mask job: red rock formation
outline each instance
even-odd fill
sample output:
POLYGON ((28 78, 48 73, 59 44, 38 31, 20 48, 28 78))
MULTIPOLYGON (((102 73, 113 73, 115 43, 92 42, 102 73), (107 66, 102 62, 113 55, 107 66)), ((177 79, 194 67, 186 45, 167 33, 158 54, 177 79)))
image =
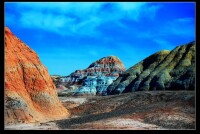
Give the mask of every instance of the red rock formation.
MULTIPOLYGON (((77 70, 69 75, 68 77, 67 75, 67 81, 65 86, 75 85, 76 84, 80 85, 82 83, 77 79, 87 76, 99 76, 97 75, 110 76, 119 77, 119 74, 122 74, 126 70, 122 62, 118 57, 114 56, 106 56, 108 57, 104 57, 94 62, 87 68, 83 70, 77 70)), ((54 83, 58 85, 60 84, 56 83, 54 83)))
POLYGON ((94 72, 99 71, 105 72, 107 73, 111 73, 112 71, 121 72, 125 71, 126 70, 122 62, 118 57, 114 56, 109 56, 102 58, 91 64, 86 70, 90 69, 94 69, 94 72))
POLYGON ((56 89, 54 85, 46 67, 41 63, 37 54, 30 48, 26 45, 19 39, 7 28, 5 28, 5 124, 15 123, 32 122, 48 120, 56 119, 66 117, 70 116, 69 115, 68 111, 64 108, 58 99, 56 89))
POLYGON ((92 63, 87 69, 83 70, 76 70, 75 73, 72 73, 72 77, 73 76, 81 74, 84 76, 87 75, 91 75, 91 73, 94 73, 94 76, 96 72, 101 72, 106 75, 109 76, 119 76, 113 73, 115 72, 119 74, 120 74, 126 70, 123 64, 119 58, 115 56, 107 56, 109 57, 105 57, 98 60, 92 63))

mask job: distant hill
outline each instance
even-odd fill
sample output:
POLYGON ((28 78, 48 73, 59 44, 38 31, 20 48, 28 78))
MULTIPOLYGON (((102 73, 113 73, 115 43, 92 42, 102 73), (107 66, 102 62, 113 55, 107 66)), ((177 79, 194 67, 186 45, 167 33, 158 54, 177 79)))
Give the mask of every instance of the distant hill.
POLYGON ((110 84, 121 74, 125 72, 125 68, 122 62, 118 57, 114 56, 106 56, 108 57, 104 57, 90 64, 88 68, 81 70, 77 70, 69 75, 70 76, 62 77, 53 77, 52 75, 52 78, 58 90, 59 95, 63 95, 62 89, 66 91, 65 87, 68 89, 72 90, 77 93, 75 94, 78 95, 91 95, 102 94, 102 92, 107 92, 106 89, 108 86, 110 84))
POLYGON ((118 57, 114 56, 106 56, 108 57, 104 57, 92 63, 88 68, 81 70, 76 70, 76 71, 72 73, 68 76, 69 80, 68 82, 72 84, 72 83, 77 82, 78 82, 80 77, 81 78, 88 76, 114 76, 118 77, 120 73, 121 74, 126 70, 122 62, 118 57))
POLYGON ((125 73, 121 74, 120 77, 111 84, 107 89, 107 93, 108 95, 113 94, 117 94, 126 92, 130 92, 148 90, 194 90, 195 88, 195 42, 190 42, 190 43, 180 46, 177 47, 171 51, 165 50, 156 53, 148 57, 147 58, 128 69, 125 73))

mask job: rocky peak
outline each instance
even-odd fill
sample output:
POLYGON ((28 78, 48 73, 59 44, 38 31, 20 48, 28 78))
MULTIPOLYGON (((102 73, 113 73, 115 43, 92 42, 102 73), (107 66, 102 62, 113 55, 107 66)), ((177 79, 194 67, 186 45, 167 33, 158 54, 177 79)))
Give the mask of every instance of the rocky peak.
POLYGON ((108 57, 104 57, 98 60, 91 64, 88 68, 98 67, 101 68, 107 68, 119 70, 125 71, 125 68, 122 62, 118 57, 114 56, 106 56, 108 57))
POLYGON ((87 69, 81 70, 76 70, 75 73, 72 73, 73 76, 77 76, 81 75, 85 76, 92 75, 94 76, 99 75, 116 76, 116 77, 120 76, 118 75, 122 73, 125 71, 125 68, 122 62, 118 57, 114 56, 106 56, 108 57, 104 57, 92 63, 87 69))
POLYGON ((69 90, 71 86, 75 86, 75 90, 78 89, 78 92, 75 94, 83 94, 81 95, 87 94, 91 94, 95 95, 97 94, 101 94, 106 91, 107 86, 113 82, 117 77, 124 72, 125 72, 125 68, 122 62, 118 57, 114 56, 106 56, 108 57, 104 57, 90 64, 88 68, 81 70, 77 70, 66 77, 60 77, 59 80, 54 81, 54 82, 57 86, 57 88, 62 85, 67 87, 69 90))
MULTIPOLYGON (((68 86, 72 85, 77 84, 81 85, 82 84, 81 79, 82 79, 88 76, 113 76, 117 78, 118 76, 124 72, 125 72, 125 68, 122 62, 118 57, 114 56, 106 56, 108 57, 104 57, 92 63, 88 68, 81 70, 76 70, 76 71, 72 73, 68 76, 59 80, 64 81, 64 78, 68 86)), ((55 82, 57 83, 58 86, 59 84, 59 82, 55 82)))

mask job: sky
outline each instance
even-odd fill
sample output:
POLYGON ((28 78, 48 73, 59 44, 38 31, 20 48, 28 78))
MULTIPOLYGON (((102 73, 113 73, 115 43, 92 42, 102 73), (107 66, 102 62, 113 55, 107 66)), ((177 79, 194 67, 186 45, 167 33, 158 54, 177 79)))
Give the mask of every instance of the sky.
POLYGON ((177 46, 182 45, 195 40, 195 24, 196 20, 195 13, 195 2, 167 2, 86 2, 5 2, 5 19, 4 17, 5 26, 9 27, 12 32, 26 44, 34 50, 38 55, 41 61, 47 68, 51 76, 52 75, 57 75, 66 76, 77 70, 86 68, 93 62, 103 57, 113 55, 118 57, 124 64, 127 69, 154 53, 163 50, 172 50, 177 46))

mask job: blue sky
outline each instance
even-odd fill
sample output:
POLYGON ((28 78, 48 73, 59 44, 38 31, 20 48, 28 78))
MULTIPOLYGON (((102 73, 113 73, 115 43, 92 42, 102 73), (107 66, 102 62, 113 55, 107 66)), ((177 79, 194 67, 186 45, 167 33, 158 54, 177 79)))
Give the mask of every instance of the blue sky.
POLYGON ((185 3, 175 2, 170 3, 162 2, 56 2, 9 2, 5 2, 5 25, 9 27, 13 33, 34 50, 39 56, 42 63, 47 67, 50 74, 52 75, 56 74, 66 76, 78 69, 85 69, 93 62, 105 56, 114 55, 119 57, 123 62, 126 68, 127 69, 148 56, 160 50, 171 50, 178 46, 195 40, 195 2, 189 2, 185 3))

